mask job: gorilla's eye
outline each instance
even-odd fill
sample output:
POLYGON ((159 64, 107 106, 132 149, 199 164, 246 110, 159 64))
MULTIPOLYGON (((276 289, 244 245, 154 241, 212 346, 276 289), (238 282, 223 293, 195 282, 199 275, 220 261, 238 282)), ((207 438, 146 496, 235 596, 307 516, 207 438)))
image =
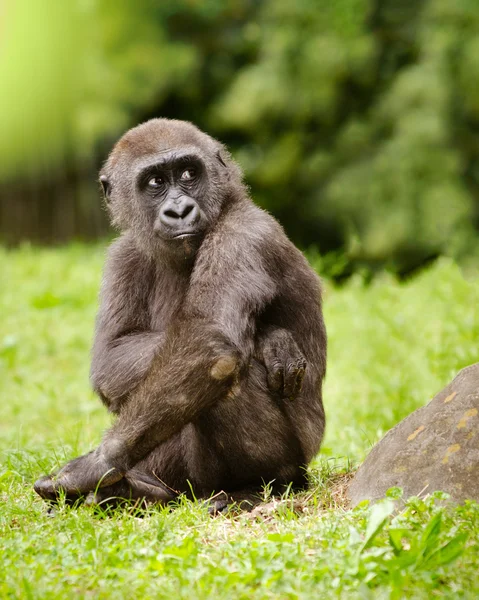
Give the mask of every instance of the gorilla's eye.
POLYGON ((189 169, 185 169, 182 173, 180 179, 184 181, 186 180, 190 180, 194 178, 196 174, 194 169, 192 168, 187 168, 189 169))
POLYGON ((164 184, 164 180, 161 176, 156 176, 149 179, 147 184, 149 188, 156 189, 160 187, 164 184))

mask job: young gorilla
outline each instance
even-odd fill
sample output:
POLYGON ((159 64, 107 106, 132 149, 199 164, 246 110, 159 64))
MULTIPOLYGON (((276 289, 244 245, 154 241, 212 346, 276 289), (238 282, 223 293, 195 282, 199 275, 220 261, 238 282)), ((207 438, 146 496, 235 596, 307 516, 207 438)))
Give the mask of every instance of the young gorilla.
POLYGON ((269 481, 277 486, 305 484, 305 467, 320 448, 325 422, 321 391, 326 362, 326 334, 322 316, 319 280, 299 251, 290 242, 277 222, 250 201, 239 169, 222 145, 189 123, 156 118, 127 132, 114 148, 100 176, 113 224, 124 233, 111 246, 105 270, 93 352, 91 380, 105 405, 119 416, 97 449, 68 463, 58 473, 38 479, 34 489, 45 499, 56 499, 61 490, 71 499, 90 492, 90 503, 114 497, 167 503, 179 493, 192 491, 197 498, 225 490, 235 499, 269 481))

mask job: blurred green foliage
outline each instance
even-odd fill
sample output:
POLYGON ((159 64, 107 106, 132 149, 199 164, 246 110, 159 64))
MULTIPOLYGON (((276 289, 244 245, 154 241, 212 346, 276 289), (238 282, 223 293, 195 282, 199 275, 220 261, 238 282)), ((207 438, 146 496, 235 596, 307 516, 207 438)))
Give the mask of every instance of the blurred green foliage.
MULTIPOLYGON (((155 115, 189 119, 228 144, 243 167, 256 201, 279 217, 293 239, 304 247, 315 246, 320 253, 341 253, 342 274, 362 266, 371 269, 385 266, 403 273, 442 253, 472 262, 478 255, 479 201, 479 3, 475 0, 278 0, 104 0, 45 0, 41 3, 8 0, 0 12, 0 80, 6 91, 0 95, 0 177, 9 182, 26 177, 31 190, 38 176, 54 181, 67 163, 82 173, 75 181, 93 178, 112 141, 128 127, 155 115)), ((4 210, 0 212, 0 236, 10 227, 4 210)), ((80 202, 99 204, 94 187, 80 202)), ((12 195, 4 185, 0 204, 12 202, 12 195)))

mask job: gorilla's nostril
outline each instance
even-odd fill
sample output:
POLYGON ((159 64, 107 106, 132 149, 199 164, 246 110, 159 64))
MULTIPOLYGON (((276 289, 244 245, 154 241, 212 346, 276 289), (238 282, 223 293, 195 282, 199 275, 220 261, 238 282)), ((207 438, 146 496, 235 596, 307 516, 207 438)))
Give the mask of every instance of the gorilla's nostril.
POLYGON ((181 218, 185 218, 192 212, 193 208, 194 205, 186 205, 183 209, 181 216, 181 218))
POLYGON ((168 217, 173 219, 177 219, 181 218, 181 215, 176 212, 176 211, 169 209, 164 211, 164 215, 168 217))

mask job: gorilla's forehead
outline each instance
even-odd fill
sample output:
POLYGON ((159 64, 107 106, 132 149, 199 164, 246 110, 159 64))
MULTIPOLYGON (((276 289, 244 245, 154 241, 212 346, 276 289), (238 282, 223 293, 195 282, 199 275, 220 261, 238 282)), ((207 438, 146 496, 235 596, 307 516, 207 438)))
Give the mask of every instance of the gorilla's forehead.
POLYGON ((133 170, 136 175, 145 169, 154 165, 160 167, 167 165, 170 163, 182 161, 182 159, 201 159, 201 154, 200 149, 196 146, 184 146, 180 148, 166 148, 166 149, 144 154, 134 159, 131 164, 133 165, 133 170))
POLYGON ((126 133, 115 146, 114 154, 128 155, 142 161, 147 157, 160 157, 168 153, 181 150, 197 151, 199 150, 208 151, 211 141, 209 137, 190 123, 163 119, 155 119, 138 126, 126 133))

